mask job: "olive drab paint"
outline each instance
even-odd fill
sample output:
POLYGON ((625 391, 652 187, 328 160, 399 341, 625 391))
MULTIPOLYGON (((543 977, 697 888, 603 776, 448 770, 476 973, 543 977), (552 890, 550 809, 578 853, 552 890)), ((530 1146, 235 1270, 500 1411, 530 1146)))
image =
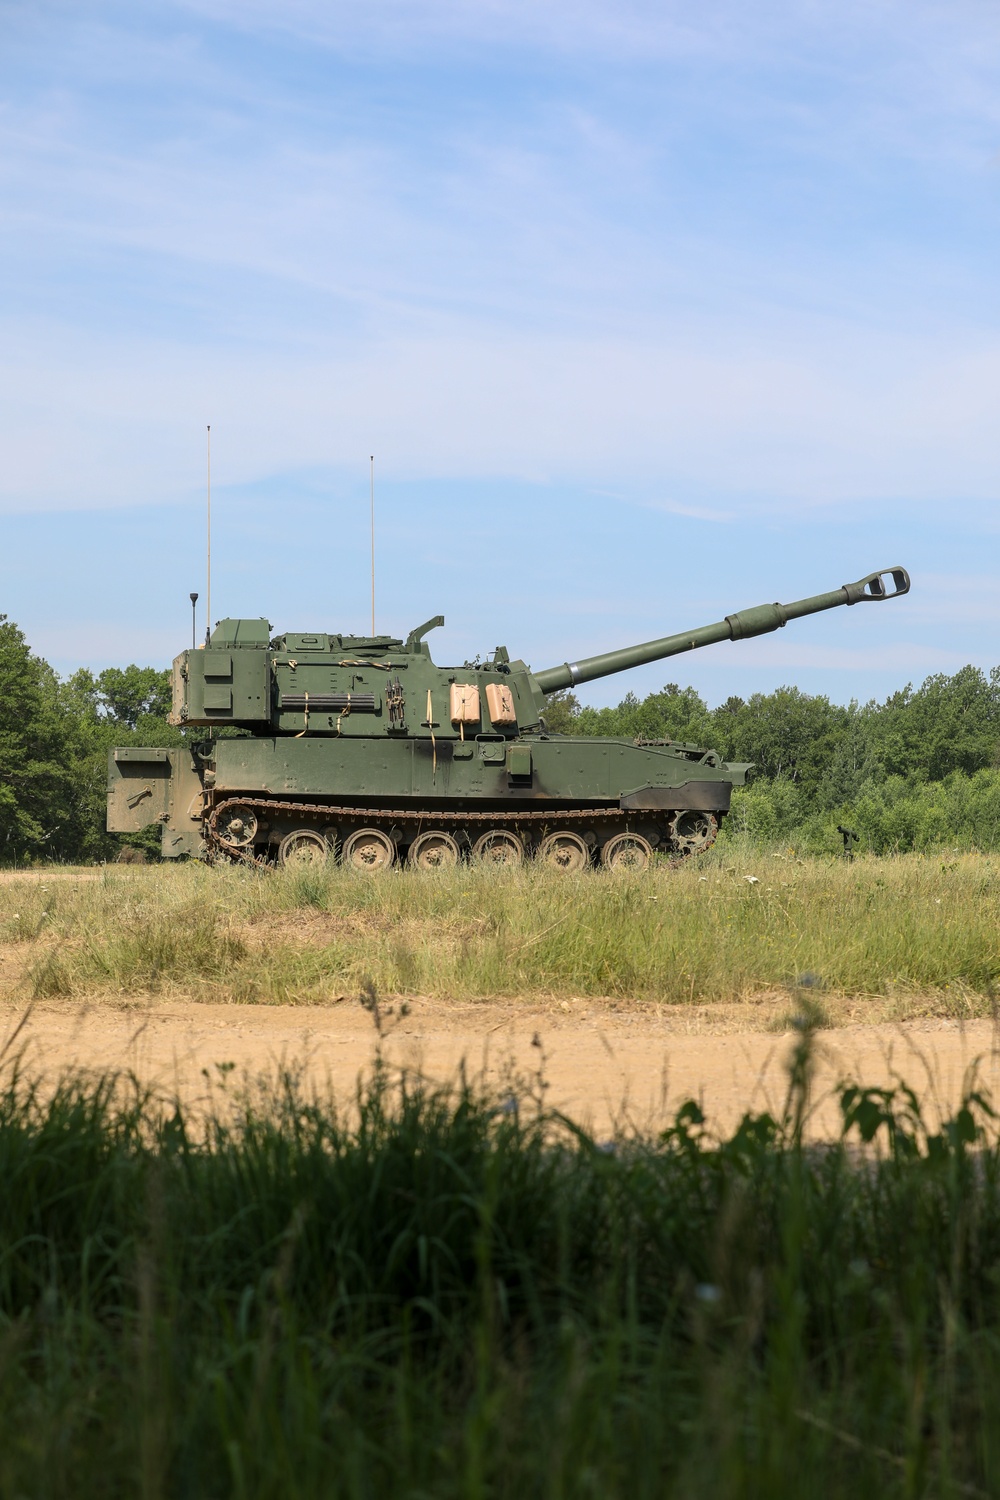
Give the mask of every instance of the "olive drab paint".
POLYGON ((359 637, 325 632, 273 634, 266 619, 223 619, 203 648, 186 650, 173 662, 171 723, 189 731, 180 749, 119 748, 109 756, 108 829, 126 833, 161 823, 163 855, 291 863, 325 859, 334 853, 360 869, 385 869, 402 858, 422 868, 450 864, 465 855, 508 864, 534 852, 559 869, 580 869, 597 857, 609 866, 643 867, 655 849, 678 856, 708 848, 729 808, 732 788, 744 784, 749 766, 725 763, 714 750, 688 744, 558 735, 545 728, 545 698, 552 692, 725 640, 740 640, 782 628, 788 621, 832 608, 904 595, 911 585, 906 571, 899 566, 804 601, 760 605, 695 630, 535 672, 499 646, 488 659, 452 668, 435 665, 425 635, 445 621, 437 615, 402 639, 386 636, 359 637), (242 736, 219 736, 221 728, 240 729, 242 736))

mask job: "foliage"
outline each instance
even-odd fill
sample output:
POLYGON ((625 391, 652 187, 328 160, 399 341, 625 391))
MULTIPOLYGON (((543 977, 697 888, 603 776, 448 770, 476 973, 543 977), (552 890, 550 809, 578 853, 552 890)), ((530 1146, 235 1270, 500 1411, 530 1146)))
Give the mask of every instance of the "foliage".
POLYGON ((729 1139, 712 1140, 698 1105, 689 1102, 660 1133, 601 1142, 543 1108, 544 1078, 522 1080, 496 1098, 466 1082, 449 1091, 378 1071, 348 1109, 303 1094, 288 1077, 269 1090, 234 1092, 222 1072, 208 1119, 140 1094, 123 1079, 36 1088, 14 1077, 0 1093, 0 1346, 2 1350, 0 1492, 13 1495, 321 1497, 538 1497, 798 1496, 811 1488, 834 1500, 995 1494, 1000 1480, 1000 1441, 994 1392, 999 1372, 1000 1145, 988 1098, 971 1090, 953 1117, 931 1124, 908 1088, 842 1090, 843 1139, 822 1150, 806 1145, 809 1029, 792 1063, 788 1102, 778 1116, 747 1116, 729 1139))
POLYGON ((873 741, 877 757, 888 774, 938 781, 957 769, 968 774, 997 764, 1000 745, 1000 668, 994 668, 988 676, 969 665, 951 677, 942 674, 930 677, 916 692, 910 687, 890 697, 872 717, 875 731, 873 741))
POLYGON ((544 720, 547 731, 553 733, 572 733, 573 726, 580 711, 579 699, 570 690, 565 689, 550 694, 546 701, 544 720))
POLYGON ((680 689, 677 684, 669 683, 659 692, 640 700, 630 692, 615 709, 582 708, 574 720, 572 732, 593 735, 651 739, 671 739, 683 742, 702 743, 712 732, 711 718, 705 704, 693 688, 680 689))
POLYGON ((45 662, 32 654, 19 628, 0 614, 0 859, 15 860, 33 854, 54 857, 73 845, 79 830, 74 807, 72 763, 76 749, 74 719, 61 711, 57 679, 45 662))

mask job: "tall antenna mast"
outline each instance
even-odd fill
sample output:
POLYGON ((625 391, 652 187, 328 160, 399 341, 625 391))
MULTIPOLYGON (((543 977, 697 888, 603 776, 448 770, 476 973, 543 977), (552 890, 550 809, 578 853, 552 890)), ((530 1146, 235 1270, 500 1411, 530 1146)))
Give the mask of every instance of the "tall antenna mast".
POLYGON ((209 643, 211 628, 211 428, 209 423, 207 427, 207 579, 206 602, 206 647, 209 643))
POLYGON ((370 517, 371 539, 371 611, 372 637, 375 636, 375 546, 374 519, 374 455, 370 456, 370 517))

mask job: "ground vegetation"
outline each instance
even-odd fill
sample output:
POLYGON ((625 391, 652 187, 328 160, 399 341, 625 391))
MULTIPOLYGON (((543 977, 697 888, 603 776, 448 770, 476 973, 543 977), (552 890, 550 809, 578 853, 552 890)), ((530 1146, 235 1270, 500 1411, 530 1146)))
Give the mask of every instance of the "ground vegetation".
POLYGON ((451 999, 592 997, 620 1004, 728 1004, 790 994, 804 975, 834 1016, 845 996, 884 1020, 924 1015, 971 1017, 993 1015, 1000 974, 1000 860, 976 855, 821 858, 729 846, 675 869, 666 864, 638 877, 595 871, 572 877, 533 867, 514 871, 464 868, 430 874, 403 870, 372 876, 340 868, 270 871, 200 866, 109 867, 92 878, 9 879, 0 885, 0 989, 12 1000, 106 997, 132 1004, 136 996, 182 996, 220 1002, 331 1003, 373 983, 380 992, 451 999))
POLYGON ((207 1120, 117 1078, 38 1089, 9 1066, 0 1097, 0 1167, 5 1187, 0 1233, 0 1492, 13 1495, 316 1497, 531 1497, 798 1496, 811 1486, 832 1499, 989 1496, 1000 1486, 1000 1433, 996 1405, 1000 1336, 1000 1143, 989 1099, 973 1087, 955 1114, 932 1126, 907 1087, 842 1089, 843 1139, 823 1148, 806 1146, 811 1021, 805 1013, 783 1109, 746 1118, 729 1138, 711 1139, 693 1102, 657 1131, 598 1139, 544 1108, 544 1076, 515 1080, 491 1095, 469 1082, 443 1089, 378 1071, 352 1102, 305 1095, 293 1078, 230 1093, 224 1076, 207 1120))

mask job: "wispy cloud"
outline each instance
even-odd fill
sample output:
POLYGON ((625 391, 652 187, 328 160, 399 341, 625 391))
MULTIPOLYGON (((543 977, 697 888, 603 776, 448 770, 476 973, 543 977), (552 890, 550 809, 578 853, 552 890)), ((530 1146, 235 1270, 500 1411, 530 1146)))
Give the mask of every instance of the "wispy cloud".
POLYGON ((162 501, 185 486, 194 436, 210 416, 218 430, 231 483, 302 467, 351 465, 376 442, 386 474, 398 476, 495 476, 640 485, 635 504, 718 521, 759 510, 774 515, 889 494, 923 502, 954 497, 993 499, 1000 488, 1000 436, 987 395, 1000 384, 1000 348, 989 357, 957 352, 931 376, 880 369, 879 351, 858 344, 868 367, 855 378, 804 354, 780 359, 736 348, 713 356, 679 336, 663 346, 505 335, 489 327, 370 337, 359 351, 319 357, 314 350, 197 348, 160 336, 105 336, 99 348, 44 324, 9 324, 0 386, 8 427, 0 494, 7 509, 162 501), (737 500, 727 506, 644 500, 642 490, 667 473, 674 495, 720 491, 737 500), (977 393, 960 403, 956 390, 977 393))
POLYGON ((717 525, 724 525, 737 519, 737 511, 712 507, 695 505, 667 498, 643 498, 632 495, 617 495, 613 498, 638 508, 707 522, 717 525))
MULTIPOLYGON (((185 504, 200 491, 203 426, 214 423, 222 492, 258 494, 282 507, 303 473, 320 475, 329 492, 374 449, 387 481, 506 480, 534 488, 534 516, 577 538, 576 566, 628 635, 631 583, 618 588, 605 566, 609 528, 640 540, 683 533, 696 556, 669 559, 670 589, 691 591, 735 546, 745 575, 780 576, 791 551, 786 534, 853 506, 860 540, 892 513, 921 546, 938 516, 951 541, 983 533, 981 512, 1000 500, 1000 294, 994 271, 1000 207, 1000 15, 987 3, 765 1, 758 5, 609 0, 180 0, 150 9, 107 0, 40 3, 10 9, 0 70, 0 509, 10 514, 185 504), (576 523, 600 491, 613 495, 601 535, 576 523)), ((993 619, 987 590, 964 590, 951 607, 913 599, 927 654, 962 651, 940 629, 993 619)), ((861 671, 854 639, 841 667, 799 653, 786 669, 861 671)), ((521 582, 528 598, 546 585, 543 563, 521 582)), ((493 513, 475 512, 476 526, 503 527, 493 513)), ((884 669, 921 675, 901 658, 884 669)), ((985 567, 970 540, 970 568, 985 567)))
POLYGON ((177 10, 252 31, 283 32, 339 50, 365 41, 386 49, 396 41, 410 49, 424 39, 438 48, 461 47, 467 42, 528 46, 561 54, 594 53, 605 59, 625 56, 628 60, 679 57, 686 61, 707 55, 717 62, 729 59, 757 65, 767 59, 798 63, 816 49, 827 66, 854 53, 859 72, 874 61, 869 50, 875 42, 903 59, 922 53, 933 40, 940 59, 943 38, 947 52, 983 61, 981 44, 1000 37, 1000 20, 988 0, 917 0, 908 4, 895 0, 875 5, 848 0, 833 10, 812 0, 762 0, 750 10, 738 0, 712 0, 694 9, 678 0, 554 0, 542 7, 530 0, 370 0, 363 8, 344 0, 177 0, 177 10))
MULTIPOLYGON (((370 6, 218 3, 174 7, 177 17, 215 22, 212 34, 136 27, 133 12, 106 6, 55 49, 59 87, 15 88, 0 121, 9 283, 41 323, 9 321, 6 345, 16 387, 33 344, 71 365, 76 335, 99 341, 88 415, 101 388, 117 403, 113 372, 100 371, 103 342, 123 368, 149 363, 150 339, 188 350, 207 384, 232 388, 231 360, 268 395, 273 422, 292 386, 356 389, 400 431, 415 400, 425 441, 436 408, 455 404, 488 472, 576 473, 597 463, 595 478, 637 469, 728 484, 737 471, 778 494, 907 492, 931 493, 946 475, 959 490, 979 495, 996 460, 990 399, 1000 345, 981 298, 998 307, 974 240, 906 232, 919 200, 899 196, 895 226, 876 203, 904 136, 912 149, 987 136, 996 118, 995 91, 966 87, 989 72, 990 12, 960 5, 979 50, 935 7, 901 8, 839 7, 836 18, 807 4, 703 8, 696 23, 681 6, 374 3, 370 6), (425 60, 400 78, 387 38, 427 35, 487 44, 496 32, 538 48, 629 54, 609 83, 554 72, 539 86, 480 55, 481 95, 425 60), (335 54, 362 33, 375 51, 359 72, 311 70, 298 53, 274 65, 227 49, 225 33, 242 29, 314 37, 335 54), (630 52, 678 61, 667 90, 647 79, 630 52), (865 60, 865 42, 875 39, 888 72, 865 60), (395 377, 425 367, 418 393, 395 377), (385 377, 373 391, 367 371, 377 358, 385 377), (900 133, 882 116, 894 108, 907 125, 900 133), (935 67, 918 81, 912 69, 933 55, 935 67)), ((412 451, 413 466, 454 472, 452 436, 412 451)), ((275 430, 275 450, 302 451, 296 425, 275 430)))
POLYGON ((685 7, 626 0, 617 5, 606 0, 555 0, 543 7, 526 0, 377 0, 363 7, 313 0, 180 0, 180 7, 202 17, 255 32, 288 34, 341 52, 363 47, 404 48, 410 56, 415 45, 461 49, 470 44, 539 49, 565 55, 594 53, 647 58, 651 48, 661 57, 736 50, 737 41, 727 23, 734 11, 728 6, 705 7, 694 21, 685 7))

